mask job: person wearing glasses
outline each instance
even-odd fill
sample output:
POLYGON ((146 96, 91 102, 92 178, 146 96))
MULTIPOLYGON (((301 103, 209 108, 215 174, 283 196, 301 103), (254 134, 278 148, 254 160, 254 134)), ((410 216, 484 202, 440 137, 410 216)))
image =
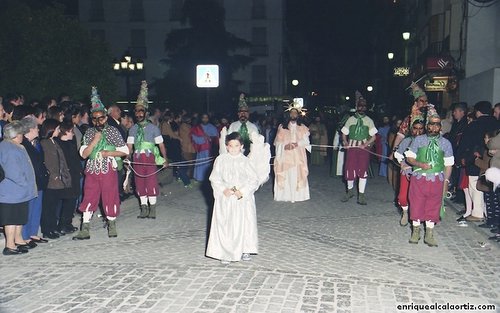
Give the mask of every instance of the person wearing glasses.
POLYGON ((227 133, 230 134, 233 132, 239 132, 243 140, 243 147, 244 155, 247 156, 250 151, 251 137, 251 133, 259 134, 259 130, 258 130, 257 126, 249 121, 249 109, 245 99, 245 95, 242 93, 239 100, 238 107, 238 121, 231 123, 228 129, 227 133))
POLYGON ((96 87, 92 87, 91 104, 92 102, 91 115, 94 126, 86 130, 80 152, 81 157, 87 160, 85 170, 84 197, 80 205, 79 209, 83 214, 82 226, 80 232, 72 239, 77 240, 90 239, 90 221, 93 214, 97 209, 101 199, 103 210, 107 219, 108 229, 108 237, 112 238, 117 236, 116 223, 116 219, 120 212, 120 202, 118 188, 118 181, 117 174, 118 164, 121 158, 128 155, 129 150, 120 133, 116 128, 107 124, 107 119, 106 110, 98 95, 96 87))
POLYGON ((411 206, 410 214, 410 218, 412 225, 412 233, 408 243, 417 245, 421 238, 421 223, 425 223, 425 230, 424 243, 431 247, 437 247, 438 243, 434 236, 434 228, 435 224, 439 223, 441 212, 444 206, 443 199, 448 190, 449 179, 454 161, 453 149, 450 142, 440 135, 441 127, 441 119, 432 105, 430 105, 427 113, 426 130, 426 134, 421 135, 414 138, 404 155, 408 164, 412 166, 412 175, 410 179, 408 199, 411 206))
POLYGON ((164 146, 163 137, 159 128, 146 119, 146 111, 148 108, 148 90, 146 81, 142 81, 140 93, 135 108, 135 115, 137 123, 129 130, 129 134, 127 140, 127 144, 130 151, 134 151, 133 155, 134 167, 136 174, 134 178, 136 188, 136 192, 140 200, 140 213, 137 217, 142 219, 147 218, 156 219, 156 212, 157 196, 159 193, 159 185, 156 173, 158 165, 166 168, 168 164, 165 145, 164 146))

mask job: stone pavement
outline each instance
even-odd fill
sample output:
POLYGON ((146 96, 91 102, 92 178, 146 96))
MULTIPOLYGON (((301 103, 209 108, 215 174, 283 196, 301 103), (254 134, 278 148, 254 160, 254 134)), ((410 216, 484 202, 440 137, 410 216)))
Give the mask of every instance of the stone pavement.
MULTIPOLYGON (((301 203, 279 203, 272 200, 271 184, 267 183, 256 194, 257 203, 260 250, 251 262, 232 263, 228 267, 204 256, 209 203, 198 188, 187 190, 177 183, 164 186, 157 220, 137 220, 138 208, 134 198, 124 202, 122 214, 117 221, 119 238, 108 239, 101 220, 94 216, 90 241, 75 242, 68 236, 39 247, 22 256, 0 257, 0 313, 34 312, 289 312, 413 312, 409 310, 398 310, 397 305, 410 304, 494 304, 500 313, 500 250, 498 244, 488 242, 484 234, 475 227, 461 228, 456 226, 454 212, 449 212, 442 223, 436 227, 439 248, 431 248, 421 243, 412 246, 408 243, 410 228, 398 226, 399 214, 392 203, 392 192, 385 180, 378 177, 369 180, 367 190, 368 206, 360 206, 353 201, 340 203, 344 185, 339 178, 330 178, 326 167, 312 167, 310 176, 311 200, 301 203)), ((462 310, 424 310, 419 312, 473 312, 462 310)))

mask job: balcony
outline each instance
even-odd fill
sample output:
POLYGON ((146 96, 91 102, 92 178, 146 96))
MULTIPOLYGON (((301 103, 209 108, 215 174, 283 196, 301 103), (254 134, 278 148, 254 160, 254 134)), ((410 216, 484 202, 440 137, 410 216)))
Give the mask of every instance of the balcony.
POLYGON ((428 47, 418 58, 420 62, 423 62, 429 57, 445 56, 449 55, 450 44, 450 40, 449 36, 442 41, 441 41, 430 43, 428 47))

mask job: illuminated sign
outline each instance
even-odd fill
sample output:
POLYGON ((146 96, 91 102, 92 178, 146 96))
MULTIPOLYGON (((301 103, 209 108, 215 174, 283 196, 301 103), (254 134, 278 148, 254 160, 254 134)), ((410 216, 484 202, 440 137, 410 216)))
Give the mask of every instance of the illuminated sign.
POLYGON ((395 67, 394 70, 393 75, 396 76, 408 76, 410 73, 410 68, 408 67, 395 67))
POLYGON ((296 107, 303 108, 304 106, 304 99, 302 98, 293 98, 293 102, 296 103, 296 107))
POLYGON ((197 87, 202 88, 215 88, 219 86, 219 65, 196 65, 196 83, 197 87))
POLYGON ((264 102, 270 102, 277 101, 281 102, 285 99, 284 98, 283 96, 257 96, 255 97, 247 97, 247 102, 251 103, 264 102))
POLYGON ((450 77, 434 77, 433 80, 429 80, 425 81, 424 86, 426 91, 446 91, 446 89, 448 82, 448 78, 450 77))

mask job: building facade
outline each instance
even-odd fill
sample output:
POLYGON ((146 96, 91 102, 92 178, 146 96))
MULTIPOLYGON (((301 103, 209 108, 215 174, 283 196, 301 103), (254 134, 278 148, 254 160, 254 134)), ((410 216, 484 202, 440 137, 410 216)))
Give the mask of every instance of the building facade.
MULTIPOLYGON (((100 38, 109 44, 112 54, 119 60, 127 50, 135 58, 141 59, 144 63, 144 70, 130 78, 132 84, 137 84, 142 78, 152 82, 155 78, 161 78, 167 69, 161 60, 166 58, 164 43, 167 35, 172 30, 187 27, 180 22, 183 0, 79 0, 79 16, 80 22, 90 33, 94 37, 100 38)), ((254 60, 248 67, 234 74, 234 79, 241 81, 240 91, 256 96, 279 95, 283 93, 283 68, 282 64, 284 5, 284 0, 252 0, 246 1, 216 0, 224 7, 226 15, 225 25, 227 31, 250 42, 251 47, 237 53, 252 56, 254 60)), ((119 80, 123 96, 125 93, 125 85, 119 80)))
POLYGON ((486 7, 487 3, 482 7, 474 6, 468 2, 467 35, 465 57, 465 76, 460 83, 461 100, 465 101, 471 106, 480 101, 485 100, 489 101, 493 104, 500 102, 500 2, 496 1, 494 5, 486 7))
POLYGON ((411 77, 413 81, 421 78, 431 101, 441 107, 448 108, 452 103, 460 101, 467 102, 469 106, 473 106, 477 101, 485 100, 495 103, 500 102, 500 18, 500 1, 487 1, 477 2, 473 1, 449 0, 422 1, 414 0, 407 2, 407 24, 412 37, 410 41, 410 64, 412 68, 412 73, 411 77))

